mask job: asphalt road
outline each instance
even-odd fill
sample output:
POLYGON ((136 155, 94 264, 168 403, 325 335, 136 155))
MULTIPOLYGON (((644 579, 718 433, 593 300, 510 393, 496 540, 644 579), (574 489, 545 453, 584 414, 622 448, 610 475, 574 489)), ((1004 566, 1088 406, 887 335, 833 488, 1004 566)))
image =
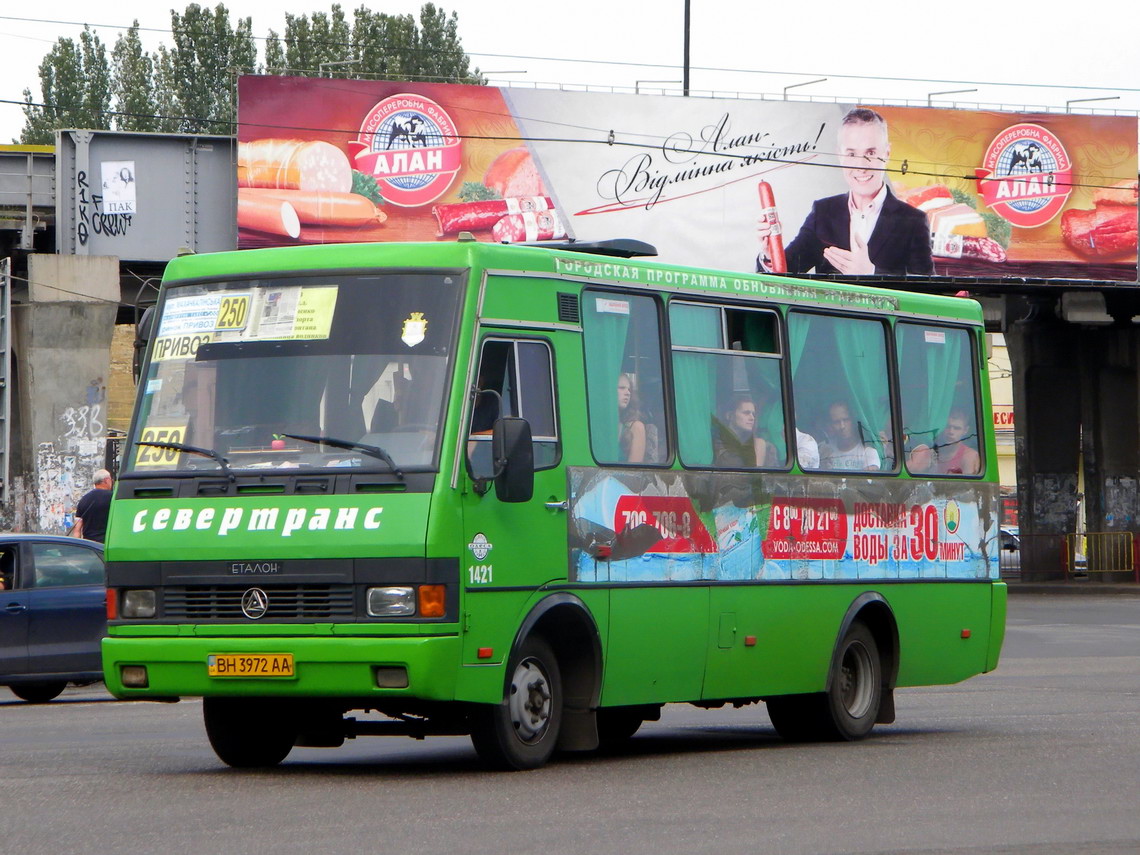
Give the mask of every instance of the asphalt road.
POLYGON ((59 701, 36 708, 0 691, 0 851, 17 853, 449 853, 758 853, 895 853, 1017 855, 1134 854, 1140 851, 1140 597, 1023 595, 1011 598, 1006 648, 998 670, 959 685, 898 692, 898 721, 858 744, 789 746, 776 739, 762 706, 708 712, 685 706, 668 707, 661 722, 646 725, 621 755, 571 756, 532 773, 489 773, 479 765, 467 739, 362 738, 335 750, 297 749, 277 770, 237 773, 218 762, 206 742, 197 700, 170 705, 117 703, 98 686, 67 690, 59 701))

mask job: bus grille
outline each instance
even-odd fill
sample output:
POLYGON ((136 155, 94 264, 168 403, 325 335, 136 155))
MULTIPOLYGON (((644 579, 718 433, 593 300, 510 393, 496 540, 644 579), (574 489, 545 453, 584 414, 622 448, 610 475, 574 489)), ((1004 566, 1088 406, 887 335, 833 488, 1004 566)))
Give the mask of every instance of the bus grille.
MULTIPOLYGON (((354 617, 354 591, 351 585, 309 584, 310 585, 260 586, 268 596, 268 610, 260 620, 269 621, 297 619, 310 620, 354 617)), ((241 601, 247 588, 228 586, 189 586, 166 588, 164 592, 164 618, 171 619, 216 620, 249 620, 242 612, 241 601)))

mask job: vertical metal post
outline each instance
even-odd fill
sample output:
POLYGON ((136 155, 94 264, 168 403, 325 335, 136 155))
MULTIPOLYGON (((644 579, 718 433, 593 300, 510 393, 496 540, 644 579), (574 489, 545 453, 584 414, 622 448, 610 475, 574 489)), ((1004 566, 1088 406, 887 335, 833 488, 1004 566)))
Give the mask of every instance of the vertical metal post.
POLYGON ((0 504, 7 504, 10 494, 9 488, 11 459, 10 450, 11 351, 10 340, 10 284, 11 258, 5 258, 0 261, 0 504))
POLYGON ((683 66, 683 96, 689 96, 690 90, 690 0, 685 0, 684 5, 684 25, 683 66))

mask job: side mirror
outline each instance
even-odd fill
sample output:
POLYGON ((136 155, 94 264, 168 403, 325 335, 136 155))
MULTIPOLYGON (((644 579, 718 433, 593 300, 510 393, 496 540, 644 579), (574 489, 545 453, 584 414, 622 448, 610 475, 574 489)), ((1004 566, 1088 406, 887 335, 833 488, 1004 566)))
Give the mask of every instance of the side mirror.
POLYGON ((494 422, 492 437, 492 453, 494 461, 496 495, 500 501, 516 503, 528 501, 533 497, 534 477, 534 464, 532 438, 529 422, 525 419, 516 417, 503 417, 494 422))
POLYGON ((132 364, 132 369, 135 382, 139 381, 143 356, 151 338, 155 308, 152 306, 145 309, 136 325, 136 331, 132 364))

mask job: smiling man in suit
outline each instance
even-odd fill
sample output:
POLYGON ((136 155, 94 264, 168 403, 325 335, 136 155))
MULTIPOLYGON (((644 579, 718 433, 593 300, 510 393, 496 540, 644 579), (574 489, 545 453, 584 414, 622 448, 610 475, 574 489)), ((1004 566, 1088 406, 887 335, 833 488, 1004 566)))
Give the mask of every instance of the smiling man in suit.
MULTIPOLYGON (((847 275, 929 275, 934 273, 929 228, 925 213, 897 199, 885 181, 885 167, 891 153, 886 122, 878 112, 864 108, 855 108, 845 115, 838 134, 839 159, 849 192, 815 201, 797 236, 785 249, 788 272, 837 273, 847 275)), ((768 246, 769 224, 762 219, 757 229, 762 246, 768 246)), ((770 261, 761 254, 757 259, 757 272, 771 271, 770 261)))

